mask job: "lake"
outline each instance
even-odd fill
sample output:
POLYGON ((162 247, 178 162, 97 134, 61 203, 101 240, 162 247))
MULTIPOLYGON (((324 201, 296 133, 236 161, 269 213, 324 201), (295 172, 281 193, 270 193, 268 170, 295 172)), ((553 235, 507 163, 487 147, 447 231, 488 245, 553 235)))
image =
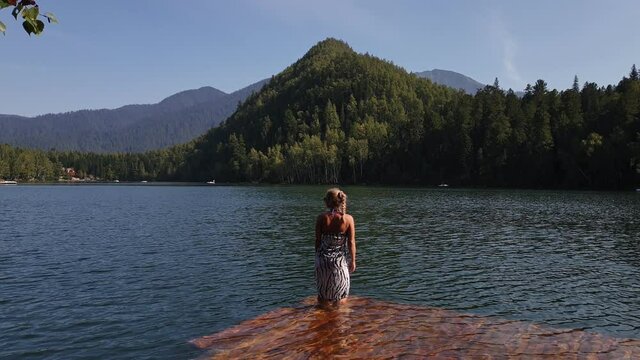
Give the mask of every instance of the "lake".
MULTIPOLYGON (((316 214, 322 210, 325 186, 166 186, 120 185, 36 186, 0 187, 0 358, 40 359, 97 358, 197 358, 202 352, 188 343, 191 339, 218 332, 269 311, 297 304, 315 293, 313 265, 313 227, 316 214)), ((351 294, 395 303, 424 306, 565 328, 575 328, 615 337, 640 338, 640 193, 352 187, 344 187, 349 197, 349 212, 357 219, 358 269, 352 276, 351 294)))

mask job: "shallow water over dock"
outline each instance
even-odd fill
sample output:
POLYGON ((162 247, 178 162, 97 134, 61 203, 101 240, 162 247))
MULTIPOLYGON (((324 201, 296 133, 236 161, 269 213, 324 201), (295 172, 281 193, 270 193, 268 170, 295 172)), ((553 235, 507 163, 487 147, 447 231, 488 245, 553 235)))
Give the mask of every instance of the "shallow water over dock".
POLYGON ((443 309, 393 303, 365 298, 351 298, 346 304, 334 309, 320 309, 313 305, 314 299, 310 298, 302 306, 277 309, 210 336, 206 336, 192 340, 193 345, 209 351, 201 358, 220 359, 251 358, 323 359, 332 358, 415 358, 448 359, 556 358, 571 359, 640 359, 640 339, 621 339, 576 329, 559 329, 532 323, 462 313, 443 309))

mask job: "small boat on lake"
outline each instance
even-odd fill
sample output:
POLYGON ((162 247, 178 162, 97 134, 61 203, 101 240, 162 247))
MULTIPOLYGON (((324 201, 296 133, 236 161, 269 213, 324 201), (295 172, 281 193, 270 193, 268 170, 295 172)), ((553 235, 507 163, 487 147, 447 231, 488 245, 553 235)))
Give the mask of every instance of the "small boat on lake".
POLYGON ((216 183, 215 180, 211 180, 211 181, 206 182, 206 184, 213 185, 216 183))
POLYGON ((18 184, 17 181, 7 180, 2 180, 1 182, 0 180, 0 185, 16 185, 18 184))
POLYGON ((437 186, 439 187, 449 187, 449 185, 445 183, 442 183, 437 186))

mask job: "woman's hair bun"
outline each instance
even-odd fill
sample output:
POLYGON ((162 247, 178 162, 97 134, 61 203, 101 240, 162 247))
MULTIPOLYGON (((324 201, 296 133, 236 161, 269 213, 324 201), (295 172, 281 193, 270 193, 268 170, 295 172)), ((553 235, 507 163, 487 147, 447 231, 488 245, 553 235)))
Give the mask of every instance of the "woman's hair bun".
POLYGON ((324 199, 326 206, 330 208, 336 208, 342 206, 342 210, 344 213, 346 204, 347 197, 346 193, 345 193, 338 188, 330 188, 326 193, 324 199))

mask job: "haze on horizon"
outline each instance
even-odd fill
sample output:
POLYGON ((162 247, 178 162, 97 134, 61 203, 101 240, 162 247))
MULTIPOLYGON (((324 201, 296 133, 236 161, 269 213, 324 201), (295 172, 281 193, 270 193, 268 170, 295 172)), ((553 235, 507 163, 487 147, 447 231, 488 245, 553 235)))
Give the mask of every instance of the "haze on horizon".
POLYGON ((562 90, 570 87, 576 74, 582 84, 587 81, 602 85, 615 84, 628 73, 632 64, 640 65, 640 31, 633 20, 640 11, 640 1, 624 0, 609 3, 595 0, 539 1, 534 3, 460 0, 448 2, 336 0, 320 2, 288 0, 244 0, 227 3, 195 0, 184 6, 165 0, 75 2, 39 0, 42 10, 55 13, 61 23, 48 26, 42 36, 29 38, 6 10, 0 13, 0 18, 7 26, 7 35, 0 38, 3 95, 0 99, 0 114, 34 115, 85 109, 112 108, 135 103, 155 103, 176 92, 207 86, 230 92, 280 72, 303 55, 314 44, 328 37, 344 40, 355 50, 389 60, 409 71, 418 72, 436 68, 456 71, 484 83, 492 83, 497 76, 502 87, 520 90, 539 79, 545 80, 551 88, 562 90))

